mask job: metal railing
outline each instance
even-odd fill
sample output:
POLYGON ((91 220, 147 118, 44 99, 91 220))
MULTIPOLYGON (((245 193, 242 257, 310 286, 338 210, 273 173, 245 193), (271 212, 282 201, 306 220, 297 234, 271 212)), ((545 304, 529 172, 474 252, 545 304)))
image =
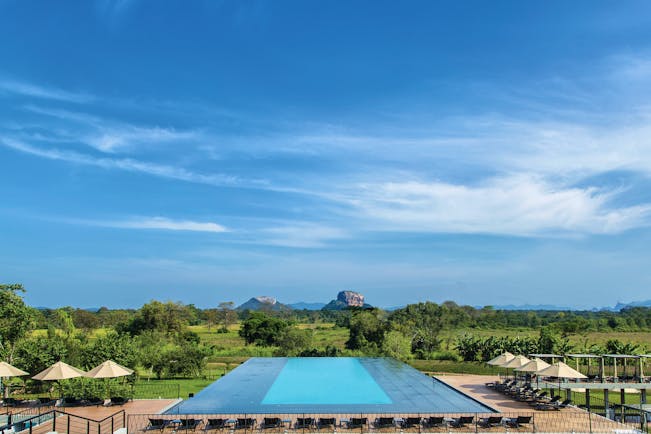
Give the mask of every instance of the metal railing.
POLYGON ((112 434, 118 429, 126 426, 126 414, 123 409, 100 420, 96 420, 68 413, 58 410, 51 410, 40 414, 18 420, 11 418, 7 424, 0 428, 0 432, 4 434, 8 432, 32 434, 38 428, 40 432, 64 432, 68 434, 112 434), (45 427, 46 431, 41 430, 40 427, 45 427))
POLYGON ((180 398, 180 384, 162 384, 141 382, 134 385, 133 390, 133 399, 157 399, 161 398, 166 399, 176 399, 180 398))

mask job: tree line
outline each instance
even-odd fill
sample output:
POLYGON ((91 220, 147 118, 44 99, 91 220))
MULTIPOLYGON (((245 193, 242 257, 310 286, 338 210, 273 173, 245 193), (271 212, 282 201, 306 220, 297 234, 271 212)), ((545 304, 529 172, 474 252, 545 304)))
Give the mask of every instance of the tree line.
MULTIPOLYGON (((103 307, 93 311, 69 307, 54 309, 36 309, 25 304, 23 298, 24 288, 19 284, 2 284, 0 288, 0 357, 32 373, 36 373, 60 359, 86 370, 109 358, 130 368, 140 367, 159 377, 196 376, 203 371, 207 358, 216 350, 204 342, 188 326, 204 325, 210 333, 224 333, 239 323, 239 334, 248 346, 268 348, 277 356, 327 356, 348 355, 389 356, 404 360, 410 359, 459 358, 468 361, 486 361, 499 352, 508 350, 515 353, 550 352, 563 353, 571 350, 567 336, 595 331, 647 331, 651 325, 651 309, 640 307, 622 309, 618 312, 509 311, 458 305, 450 301, 439 304, 430 302, 413 304, 391 311, 376 308, 335 311, 236 311, 232 302, 224 302, 213 308, 201 309, 191 304, 152 301, 137 309, 110 309, 103 307), (314 340, 314 331, 302 324, 331 323, 347 331, 348 337, 343 347, 320 344, 314 340), (537 338, 524 337, 484 338, 476 336, 472 331, 515 328, 540 331, 537 338), (462 331, 461 335, 452 342, 442 342, 443 331, 462 331)), ((619 353, 631 353, 644 350, 631 344, 613 341, 604 348, 580 349, 584 351, 619 353)))

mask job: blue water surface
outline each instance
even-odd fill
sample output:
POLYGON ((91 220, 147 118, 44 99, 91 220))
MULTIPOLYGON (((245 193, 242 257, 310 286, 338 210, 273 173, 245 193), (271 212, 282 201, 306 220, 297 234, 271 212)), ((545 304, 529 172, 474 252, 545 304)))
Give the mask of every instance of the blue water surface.
POLYGON ((377 383, 357 358, 290 358, 286 363, 263 399, 261 404, 392 404, 391 399, 377 383))
POLYGON ((373 414, 382 413, 471 413, 494 412, 491 408, 401 362, 388 358, 251 358, 238 367, 191 398, 168 410, 167 414, 302 414, 357 413, 373 414))

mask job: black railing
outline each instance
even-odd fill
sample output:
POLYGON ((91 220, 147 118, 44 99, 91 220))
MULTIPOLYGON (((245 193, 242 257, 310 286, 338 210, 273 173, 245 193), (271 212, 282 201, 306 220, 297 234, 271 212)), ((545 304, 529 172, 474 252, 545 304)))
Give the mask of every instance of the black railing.
POLYGON ((45 425, 48 430, 52 432, 65 432, 69 434, 113 434, 118 428, 122 428, 126 426, 126 414, 123 409, 100 420, 96 420, 72 414, 57 410, 51 410, 41 414, 16 420, 13 414, 6 425, 0 428, 2 434, 6 431, 16 432, 24 432, 29 434, 33 434, 33 430, 37 428, 45 425))
POLYGON ((180 398, 180 384, 164 384, 140 382, 134 385, 133 390, 133 398, 138 399, 176 399, 180 398))

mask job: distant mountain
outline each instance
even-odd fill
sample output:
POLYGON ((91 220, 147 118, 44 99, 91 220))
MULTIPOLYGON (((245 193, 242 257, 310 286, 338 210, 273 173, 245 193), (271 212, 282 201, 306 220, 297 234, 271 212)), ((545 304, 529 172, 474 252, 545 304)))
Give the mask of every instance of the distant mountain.
POLYGON ((364 301, 364 296, 360 293, 352 291, 342 291, 338 293, 338 294, 336 299, 331 301, 322 308, 322 310, 341 310, 353 307, 366 308, 373 307, 364 301))
POLYGON ((292 308, 288 306, 278 302, 275 298, 266 296, 257 296, 259 297, 254 297, 249 300, 236 308, 237 311, 250 310, 256 311, 263 310, 269 310, 276 311, 287 310, 291 310, 292 308))
POLYGON ((292 309, 299 310, 321 310, 325 305, 325 303, 315 302, 309 303, 311 302, 299 302, 295 303, 289 304, 287 306, 291 307, 292 309))
POLYGON ((619 302, 612 308, 605 308, 601 310, 607 310, 620 311, 621 309, 633 307, 651 307, 651 300, 647 300, 645 301, 638 301, 627 303, 623 303, 619 302))
MULTIPOLYGON (((560 311, 577 310, 574 308, 552 305, 542 304, 534 305, 526 304, 524 305, 490 305, 495 310, 513 310, 515 311, 520 310, 543 311, 560 311)), ((477 306, 478 310, 486 306, 477 306)))

